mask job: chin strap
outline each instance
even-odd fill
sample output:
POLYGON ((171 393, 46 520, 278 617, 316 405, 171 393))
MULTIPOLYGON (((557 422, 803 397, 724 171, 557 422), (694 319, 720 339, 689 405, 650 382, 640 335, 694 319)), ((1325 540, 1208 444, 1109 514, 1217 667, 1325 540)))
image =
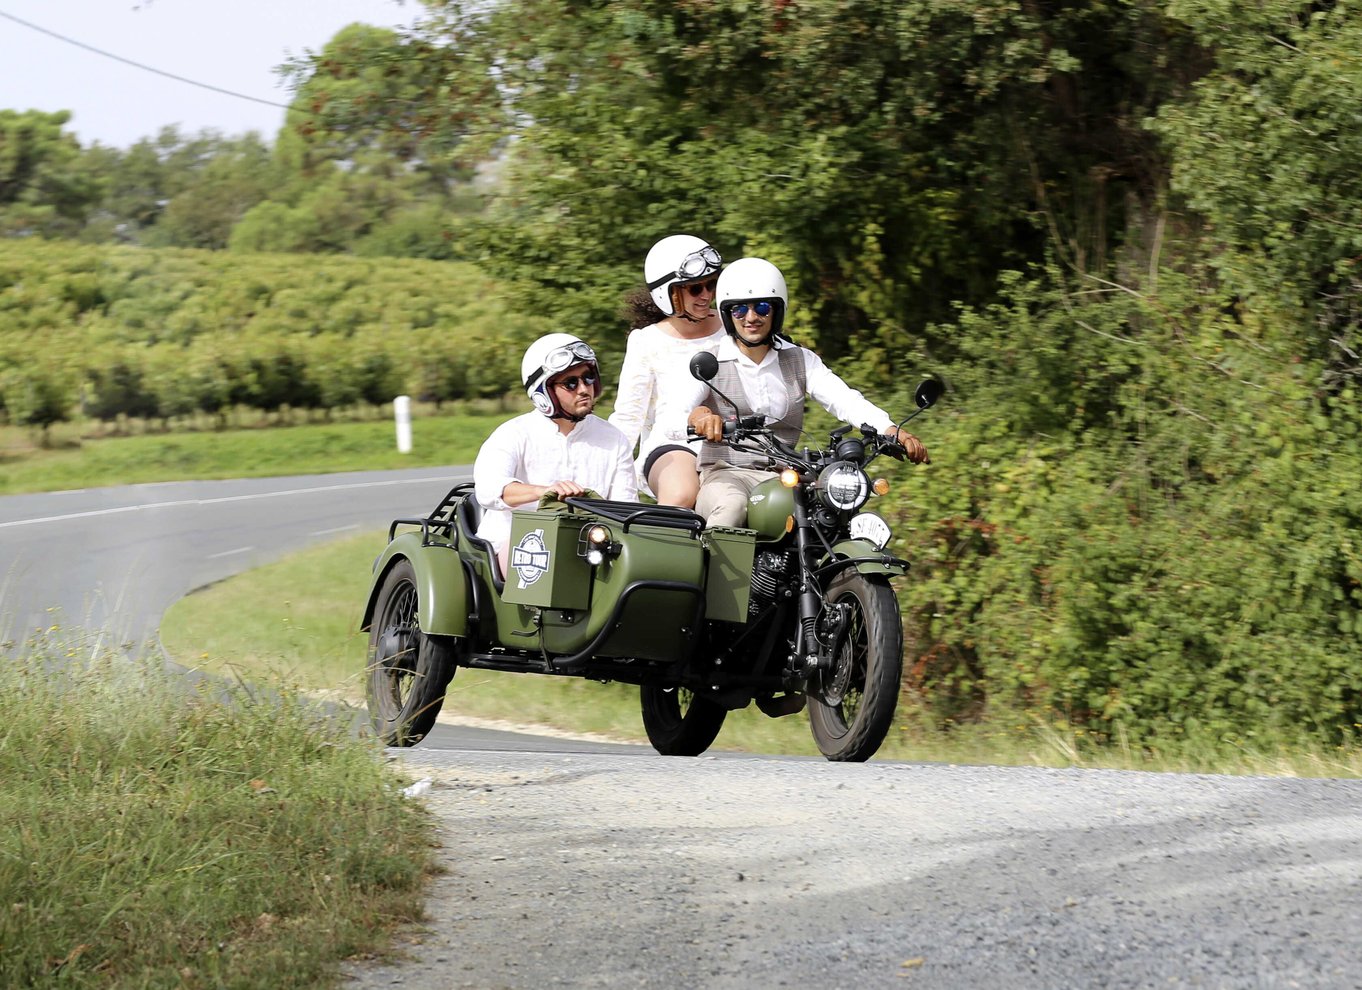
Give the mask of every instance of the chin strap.
POLYGON ((703 319, 697 319, 693 317, 688 313, 683 310, 683 311, 677 314, 677 317, 688 322, 695 323, 699 323, 703 322, 703 319))
POLYGON ((581 423, 587 416, 577 416, 561 411, 550 416, 549 418, 555 420, 564 420, 575 423, 581 423))

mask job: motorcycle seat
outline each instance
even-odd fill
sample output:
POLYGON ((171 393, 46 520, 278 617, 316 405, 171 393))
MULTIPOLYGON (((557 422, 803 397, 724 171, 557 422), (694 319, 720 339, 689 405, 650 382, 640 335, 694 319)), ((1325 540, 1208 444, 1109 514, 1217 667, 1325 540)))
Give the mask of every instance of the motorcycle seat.
POLYGON ((490 542, 476 535, 483 511, 475 496, 470 492, 459 502, 455 512, 460 540, 466 540, 469 546, 486 554, 495 590, 500 595, 504 583, 495 549, 490 542))

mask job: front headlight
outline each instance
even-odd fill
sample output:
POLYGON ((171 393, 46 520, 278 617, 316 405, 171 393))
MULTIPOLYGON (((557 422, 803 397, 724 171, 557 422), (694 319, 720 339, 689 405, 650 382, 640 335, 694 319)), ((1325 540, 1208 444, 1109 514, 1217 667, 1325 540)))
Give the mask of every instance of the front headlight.
POLYGON ((598 566, 608 560, 619 555, 621 545, 612 541, 612 534, 607 526, 597 523, 589 523, 583 527, 579 535, 578 546, 578 554, 593 566, 598 566))
POLYGON ((842 511, 853 511, 861 506, 868 500, 870 488, 868 477, 860 467, 848 461, 837 461, 825 468, 819 475, 816 485, 819 498, 829 507, 842 511))

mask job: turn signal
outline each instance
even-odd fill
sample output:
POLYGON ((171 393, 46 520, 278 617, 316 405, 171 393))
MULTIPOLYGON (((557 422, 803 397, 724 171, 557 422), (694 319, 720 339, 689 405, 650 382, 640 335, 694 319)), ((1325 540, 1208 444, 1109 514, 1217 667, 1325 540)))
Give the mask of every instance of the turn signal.
POLYGON ((780 473, 780 481, 783 486, 789 488, 793 488, 797 486, 799 482, 799 472, 793 469, 787 468, 780 473))
POLYGON ((876 496, 884 496, 890 491, 890 485, 887 479, 883 478, 877 478, 872 482, 871 489, 872 493, 876 496))

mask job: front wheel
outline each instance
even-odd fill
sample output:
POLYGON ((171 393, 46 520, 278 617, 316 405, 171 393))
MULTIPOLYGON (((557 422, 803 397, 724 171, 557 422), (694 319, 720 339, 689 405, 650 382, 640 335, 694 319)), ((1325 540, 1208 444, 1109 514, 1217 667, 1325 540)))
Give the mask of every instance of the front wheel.
POLYGON ((411 746, 421 741, 433 727, 444 700, 447 687, 456 670, 457 640, 423 634, 418 625, 418 593, 412 563, 402 558, 390 570, 377 597, 370 634, 369 663, 366 673, 367 701, 371 724, 379 737, 389 746, 411 746))
POLYGON ((727 715, 727 709, 684 688, 665 688, 644 684, 641 688, 642 720, 650 742, 659 754, 677 756, 696 756, 704 752, 715 740, 727 715))
POLYGON ((898 698, 902 666, 902 625, 894 593, 884 578, 867 576, 848 567, 829 584, 826 599, 830 608, 841 613, 831 668, 809 683, 809 716, 813 737, 823 755, 830 761, 864 762, 878 750, 892 724, 898 698))

